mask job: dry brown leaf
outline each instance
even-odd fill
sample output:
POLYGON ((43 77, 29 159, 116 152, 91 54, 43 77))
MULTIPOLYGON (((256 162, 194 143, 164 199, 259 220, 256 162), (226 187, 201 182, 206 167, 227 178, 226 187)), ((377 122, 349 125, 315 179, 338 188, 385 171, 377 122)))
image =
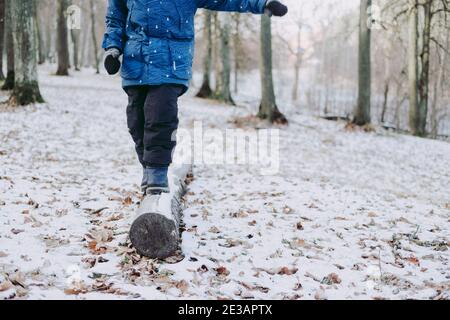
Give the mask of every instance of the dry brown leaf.
POLYGON ((106 246, 102 246, 97 243, 98 242, 94 240, 89 242, 88 243, 88 247, 90 250, 92 254, 101 255, 99 254, 104 254, 107 252, 107 248, 106 246))
POLYGON ((178 282, 177 282, 175 286, 176 288, 180 290, 182 294, 185 294, 187 292, 189 285, 187 281, 183 280, 182 280, 178 282))
POLYGON ((271 290, 269 288, 261 286, 256 285, 252 285, 244 282, 239 282, 243 287, 249 290, 257 290, 263 293, 267 293, 271 290))
POLYGON ((418 266, 420 266, 420 262, 418 258, 414 256, 412 256, 408 258, 407 261, 412 264, 418 266))
POLYGON ((107 221, 115 221, 122 220, 124 217, 125 216, 121 213, 116 213, 107 218, 107 221))
POLYGON ((130 198, 129 196, 125 198, 122 202, 123 205, 128 206, 132 204, 133 202, 131 198, 131 196, 130 198))
POLYGON ((2 251, 0 251, 0 258, 7 257, 8 255, 8 254, 2 251))
POLYGON ((95 241, 92 241, 88 242, 88 248, 91 250, 95 250, 97 246, 97 241, 93 240, 95 241))
POLYGON ((289 241, 289 247, 294 250, 299 248, 303 248, 307 247, 307 244, 305 240, 301 239, 295 239, 291 241, 289 241))
POLYGON ((340 284, 342 282, 338 275, 336 273, 332 273, 328 275, 326 279, 329 280, 326 282, 333 284, 340 284))
POLYGON ((277 273, 279 275, 292 275, 297 273, 298 272, 298 268, 294 268, 290 269, 287 267, 282 267, 282 269, 281 267, 277 273))
POLYGON ((225 276, 225 277, 229 275, 231 273, 225 268, 227 267, 222 266, 215 269, 215 270, 218 276, 225 276))
POLYGON ((66 288, 64 291, 65 294, 68 295, 77 295, 81 293, 83 293, 83 291, 79 289, 75 288, 66 288))

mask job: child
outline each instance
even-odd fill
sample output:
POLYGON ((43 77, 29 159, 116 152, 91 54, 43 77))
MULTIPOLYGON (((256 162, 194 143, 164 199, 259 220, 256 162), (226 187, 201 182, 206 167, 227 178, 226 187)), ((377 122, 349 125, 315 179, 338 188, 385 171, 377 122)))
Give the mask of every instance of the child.
POLYGON ((251 12, 257 14, 265 13, 269 15, 284 16, 287 12, 287 7, 275 0, 109 0, 106 18, 106 31, 103 42, 103 47, 106 51, 105 68, 109 74, 116 74, 121 66, 119 58, 123 53, 121 73, 123 80, 123 87, 129 98, 127 113, 128 128, 135 143, 137 155, 143 167, 142 191, 146 194, 160 194, 168 191, 167 170, 172 161, 172 152, 176 144, 171 137, 178 126, 178 98, 187 91, 189 81, 192 75, 192 66, 194 47, 194 16, 198 8, 202 8, 219 11, 251 12))

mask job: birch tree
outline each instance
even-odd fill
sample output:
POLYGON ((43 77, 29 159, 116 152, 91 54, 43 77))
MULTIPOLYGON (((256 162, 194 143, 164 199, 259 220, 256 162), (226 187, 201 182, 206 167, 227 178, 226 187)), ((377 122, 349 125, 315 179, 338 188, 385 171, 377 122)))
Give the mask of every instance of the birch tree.
POLYGON ((100 72, 100 61, 98 43, 97 39, 96 22, 96 7, 94 1, 95 0, 90 0, 90 7, 91 25, 91 29, 92 41, 94 52, 94 58, 95 62, 96 72, 98 75, 100 72))
POLYGON ((15 72, 15 79, 14 88, 9 102, 14 105, 25 105, 37 102, 44 102, 40 92, 38 83, 37 66, 37 48, 35 36, 36 32, 35 16, 36 4, 35 0, 16 0, 8 1, 11 11, 12 29, 14 50, 15 72))

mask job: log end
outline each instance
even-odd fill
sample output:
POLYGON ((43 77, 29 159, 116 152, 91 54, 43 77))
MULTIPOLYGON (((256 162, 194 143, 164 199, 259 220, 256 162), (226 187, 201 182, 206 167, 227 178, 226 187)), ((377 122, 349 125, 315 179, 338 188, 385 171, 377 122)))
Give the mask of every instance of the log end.
POLYGON ((139 216, 133 223, 130 230, 130 239, 133 245, 139 254, 151 258, 164 259, 173 255, 178 248, 179 234, 175 221, 169 219, 163 215, 155 213, 146 213, 139 216))

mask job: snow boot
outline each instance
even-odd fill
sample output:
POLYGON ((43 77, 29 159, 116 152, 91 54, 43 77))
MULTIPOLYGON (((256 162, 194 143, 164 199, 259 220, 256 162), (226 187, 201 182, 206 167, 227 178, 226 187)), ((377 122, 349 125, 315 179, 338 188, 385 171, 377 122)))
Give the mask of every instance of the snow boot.
POLYGON ((163 193, 170 193, 168 182, 168 176, 167 178, 168 171, 168 167, 145 167, 144 170, 144 178, 145 182, 144 191, 144 195, 159 195, 163 193))

